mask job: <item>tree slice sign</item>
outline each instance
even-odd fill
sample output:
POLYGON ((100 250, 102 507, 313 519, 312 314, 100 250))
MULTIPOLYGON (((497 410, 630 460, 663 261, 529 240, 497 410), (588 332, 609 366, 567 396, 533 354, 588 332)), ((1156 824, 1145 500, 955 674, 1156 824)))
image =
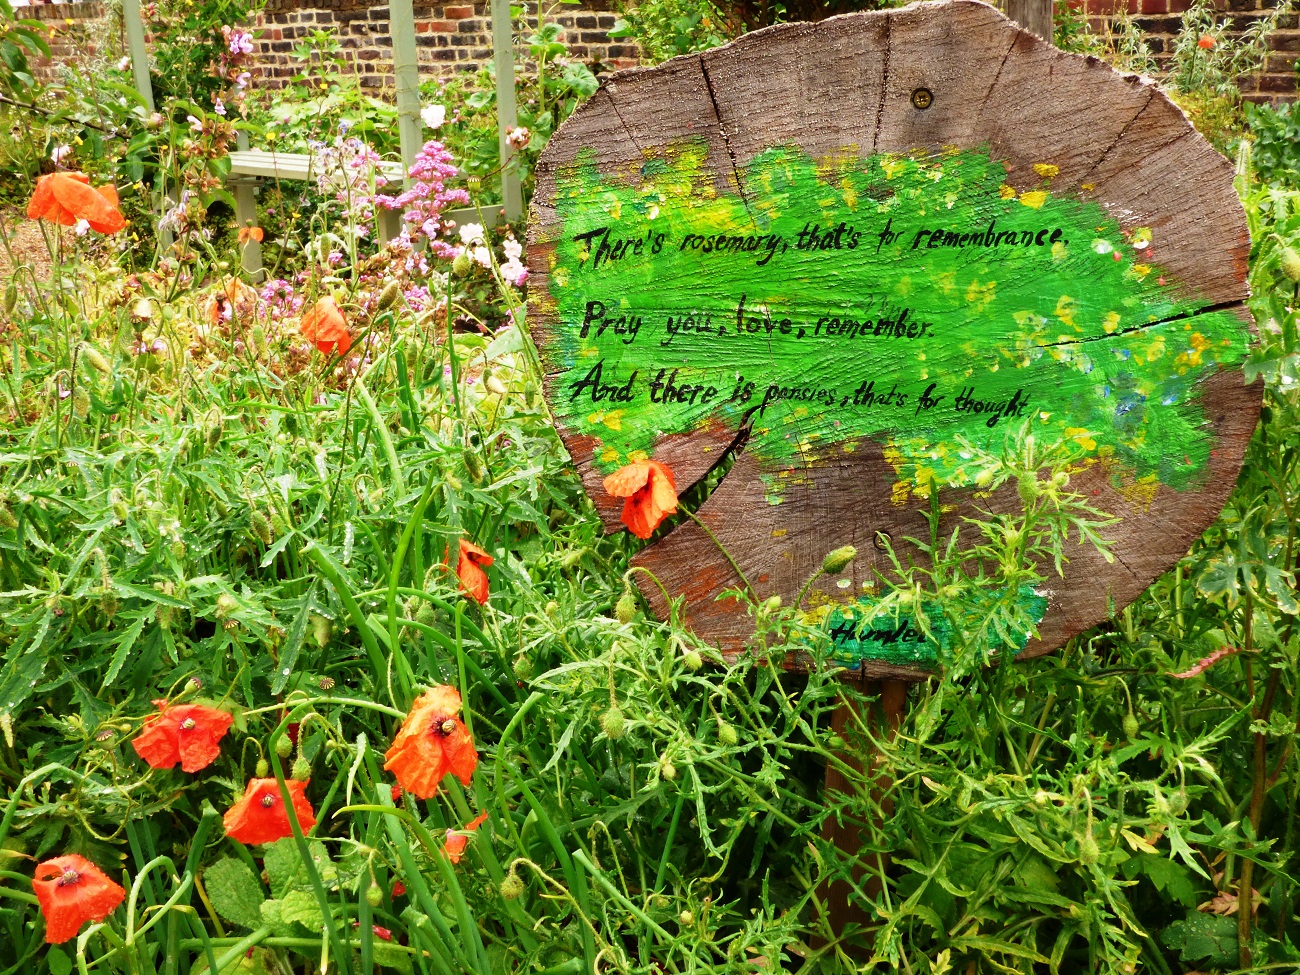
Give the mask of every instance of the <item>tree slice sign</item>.
MULTIPOLYGON (((726 458, 734 462, 696 514, 700 522, 671 517, 635 559, 684 602, 685 622, 726 651, 738 649, 754 625, 736 600, 717 597, 748 582, 758 595, 793 599, 832 548, 853 544, 860 554, 840 575, 819 577, 801 606, 825 621, 846 664, 880 677, 914 676, 935 663, 935 647, 906 623, 864 633, 841 623, 866 604, 887 561, 873 541, 925 535, 930 491, 938 487, 953 519, 1017 506, 1015 484, 987 493, 974 482, 972 451, 1000 452, 1011 433, 1028 425, 1037 440, 1073 443, 1085 458, 1070 484, 1120 521, 1106 530, 1115 562, 1084 546, 1073 548, 1064 578, 1023 595, 1039 626, 1020 654, 1045 653, 1130 601, 1182 555, 1225 502, 1257 418, 1261 389, 1244 385, 1240 368, 1251 337, 1245 282, 1250 239, 1228 165, 1151 82, 1057 50, 979 2, 953 0, 764 29, 717 50, 614 76, 558 130, 539 162, 529 235, 529 315, 546 371, 546 394, 563 438, 608 529, 624 529, 630 489, 685 491, 726 458)), ((666 611, 662 594, 648 579, 641 586, 656 613, 666 611)))

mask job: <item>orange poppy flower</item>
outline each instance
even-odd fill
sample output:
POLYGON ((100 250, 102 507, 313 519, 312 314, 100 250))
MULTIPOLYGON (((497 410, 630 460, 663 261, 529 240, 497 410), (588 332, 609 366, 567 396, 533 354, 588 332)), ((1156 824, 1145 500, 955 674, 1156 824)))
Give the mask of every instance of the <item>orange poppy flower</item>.
POLYGON ((462 539, 459 543, 457 573, 463 594, 482 605, 486 604, 489 596, 489 583, 485 568, 493 564, 494 558, 485 551, 472 543, 462 539))
POLYGON ((242 245, 247 244, 249 241, 262 242, 264 238, 264 232, 262 228, 254 226, 246 226, 239 228, 237 235, 239 244, 242 245))
POLYGON ((456 716, 461 707, 461 696, 453 686, 441 685, 431 689, 417 699, 386 753, 385 770, 393 771, 402 788, 422 799, 428 799, 435 795, 444 776, 451 772, 467 787, 478 762, 478 756, 468 729, 456 716))
POLYGON ((218 326, 225 322, 236 320, 246 321, 252 319, 256 314, 258 299, 258 292, 244 282, 232 277, 225 282, 217 293, 209 296, 204 305, 204 313, 207 320, 212 326, 218 326))
POLYGON ((333 297, 327 296, 317 301, 302 317, 300 331, 303 336, 313 342, 322 353, 327 355, 336 350, 341 354, 346 353, 351 343, 346 320, 337 305, 333 297))
POLYGON ((1215 38, 1210 35, 1203 35, 1198 40, 1197 44, 1199 48, 1207 50, 1211 49, 1215 46, 1216 42, 1215 38))
POLYGON ((444 852, 453 864, 458 863, 468 843, 469 834, 475 832, 480 825, 488 818, 488 812, 482 812, 461 830, 447 830, 444 845, 444 852))
POLYGON ((220 753, 220 741, 232 724, 233 716, 226 711, 195 704, 172 707, 164 700, 155 700, 153 704, 160 709, 160 714, 150 719, 141 732, 131 743, 138 755, 154 768, 171 768, 179 761, 184 772, 194 773, 210 765, 220 753))
POLYGON ((606 491, 615 497, 625 498, 621 520, 638 538, 647 539, 665 518, 677 510, 677 496, 674 477, 669 467, 658 461, 648 460, 631 463, 605 478, 603 482, 606 491))
MULTIPOLYGON (((292 835, 287 813, 275 778, 253 778, 248 782, 245 793, 224 815, 223 823, 228 836, 247 845, 270 843, 292 835)), ((299 823, 304 832, 310 830, 316 823, 314 811, 305 796, 308 781, 291 779, 286 782, 299 823)))
POLYGON ((86 921, 102 921, 125 899, 125 891, 94 864, 79 855, 69 854, 40 863, 36 869, 32 885, 46 923, 46 941, 52 945, 71 940, 86 921))
POLYGON ((93 188, 89 187, 89 176, 76 172, 55 172, 42 177, 38 180, 26 214, 31 219, 43 219, 65 226, 73 226, 80 220, 85 220, 92 230, 105 234, 115 233, 125 228, 126 222, 118 207, 118 196, 114 186, 109 185, 93 188))

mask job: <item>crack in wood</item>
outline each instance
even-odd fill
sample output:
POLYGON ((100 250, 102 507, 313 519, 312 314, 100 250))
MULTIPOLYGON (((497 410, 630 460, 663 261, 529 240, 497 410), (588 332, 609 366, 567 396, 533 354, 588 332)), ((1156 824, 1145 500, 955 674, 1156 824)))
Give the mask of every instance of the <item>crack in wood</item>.
POLYGON ((1056 341, 1035 346, 1042 349, 1083 344, 1111 339, 1176 322, 1188 320, 1203 314, 1234 310, 1245 306, 1243 300, 1234 300, 1205 306, 1153 321, 1127 327, 1105 335, 1081 337, 1056 341))
POLYGON ((644 148, 640 145, 631 131, 614 98, 610 87, 602 87, 600 90, 604 92, 612 108, 629 140, 637 150, 640 153, 644 156, 645 152, 644 148))
POLYGON ((1099 167, 1122 140, 1131 127, 1149 108, 1156 95, 1156 90, 1152 87, 1148 92, 1148 98, 1142 106, 1122 128, 1110 145, 1103 151, 1096 161, 1081 178, 1079 182, 1085 182, 1092 173, 1099 167))
POLYGON ((879 135, 883 127, 883 121, 886 101, 888 96, 888 89, 890 65, 890 55, 892 44, 892 16, 886 10, 884 20, 884 49, 882 61, 882 72, 880 86, 881 94, 877 112, 876 123, 872 141, 872 153, 875 154, 878 150, 879 135))
POLYGON ((1022 30, 1014 35, 1002 58, 994 78, 980 106, 977 117, 982 117, 985 109, 1000 80, 1004 68, 1021 34, 1026 33, 1022 30))
POLYGON ((746 210, 757 228, 757 222, 753 215, 752 207, 744 186, 739 169, 736 156, 722 119, 714 88, 704 59, 701 57, 697 59, 715 115, 718 130, 721 136, 730 161, 738 193, 746 210))

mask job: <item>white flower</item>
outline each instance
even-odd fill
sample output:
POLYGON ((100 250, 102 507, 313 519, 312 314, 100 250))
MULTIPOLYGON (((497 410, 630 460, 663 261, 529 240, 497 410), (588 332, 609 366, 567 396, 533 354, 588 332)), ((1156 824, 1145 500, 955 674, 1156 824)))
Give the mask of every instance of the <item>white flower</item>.
POLYGON ((55 165, 59 165, 72 151, 71 145, 61 145, 55 147, 51 153, 51 160, 55 165))
POLYGON ((516 258, 511 258, 500 266, 501 275, 511 284, 517 287, 522 285, 528 278, 528 269, 516 258))
POLYGON ((126 71, 131 67, 131 59, 129 56, 125 56, 120 59, 117 65, 118 70, 126 71))
POLYGON ((79 236, 84 236, 90 229, 89 223, 84 219, 78 219, 73 228, 75 233, 79 236))
POLYGON ((484 229, 481 224, 473 223, 467 223, 460 226, 458 231, 461 242, 467 246, 472 244, 479 243, 484 241, 484 229))
POLYGON ((521 258, 523 251, 522 245, 510 233, 502 243, 502 247, 508 261, 517 261, 521 258))
POLYGON ((221 98, 217 97, 214 101, 214 110, 218 115, 225 116, 226 114, 226 109, 221 98))
POLYGON ((192 115, 187 115, 187 120, 190 130, 194 132, 201 132, 203 129, 203 122, 194 116, 192 115))
POLYGON ((442 105, 438 104, 424 107, 420 113, 421 118, 425 126, 431 129, 437 129, 445 122, 446 116, 446 108, 442 105))
POLYGON ((471 259, 487 270, 491 268, 491 254, 485 246, 480 245, 469 248, 468 252, 471 259))
POLYGON ((531 138, 530 130, 522 125, 508 131, 506 135, 506 140, 509 145, 516 150, 521 150, 527 146, 531 138))

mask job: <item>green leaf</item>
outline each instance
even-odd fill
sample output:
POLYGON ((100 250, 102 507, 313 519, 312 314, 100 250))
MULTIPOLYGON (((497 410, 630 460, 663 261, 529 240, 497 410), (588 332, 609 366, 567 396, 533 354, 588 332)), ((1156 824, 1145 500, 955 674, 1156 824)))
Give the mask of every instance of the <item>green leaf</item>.
POLYGON ((1180 950, 1180 960, 1188 962, 1206 960, 1212 963, 1226 965, 1234 963, 1238 958, 1237 921, 1231 918, 1196 912, 1192 912, 1185 919, 1175 922, 1163 930, 1161 937, 1167 947, 1180 950))
POLYGON ((72 961, 62 950, 56 947, 50 947, 46 954, 46 960, 48 964, 50 975, 68 975, 72 970, 72 961))
MULTIPOLYGON (((282 838, 266 848, 264 862, 273 896, 281 899, 292 890, 312 890, 311 881, 292 838, 282 838)), ((331 861, 324 845, 318 840, 310 839, 308 843, 310 854, 320 876, 327 886, 337 880, 337 869, 331 861)))
POLYGON ((152 612, 141 614, 123 634, 112 657, 108 670, 100 689, 101 693, 112 684, 119 674, 126 661, 127 657, 140 635, 147 620, 152 618, 152 612))
POLYGON ((410 975, 412 968, 411 955, 400 946, 376 939, 372 944, 372 956, 376 965, 397 970, 405 975, 410 975))
POLYGON ((325 924, 314 892, 305 890, 292 890, 287 893, 281 902, 280 915, 283 923, 299 923, 311 930, 318 930, 325 924))
POLYGON ((222 917, 231 922, 247 928, 255 928, 261 924, 261 906, 265 899, 260 882, 250 867, 241 860, 228 857, 216 862, 204 872, 204 885, 214 908, 222 917))

